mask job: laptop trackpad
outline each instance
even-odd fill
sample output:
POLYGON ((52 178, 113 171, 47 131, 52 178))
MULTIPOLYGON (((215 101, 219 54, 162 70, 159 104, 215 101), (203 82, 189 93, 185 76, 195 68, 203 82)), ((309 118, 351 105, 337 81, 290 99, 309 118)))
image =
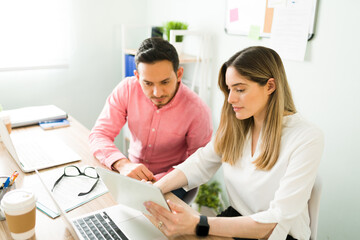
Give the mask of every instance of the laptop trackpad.
POLYGON ((129 239, 133 239, 138 240, 147 239, 151 240, 156 239, 167 239, 164 234, 155 227, 141 212, 124 206, 118 205, 122 210, 120 214, 118 211, 106 211, 109 216, 124 233, 129 239), (124 220, 124 215, 126 215, 129 214, 126 220, 124 220), (119 216, 123 215, 119 219, 119 216), (134 217, 130 217, 131 214, 134 217))
POLYGON ((161 232, 143 215, 136 217, 128 221, 123 222, 119 224, 120 229, 122 229, 126 236, 130 239, 149 239, 154 240, 167 239, 162 232, 161 232))

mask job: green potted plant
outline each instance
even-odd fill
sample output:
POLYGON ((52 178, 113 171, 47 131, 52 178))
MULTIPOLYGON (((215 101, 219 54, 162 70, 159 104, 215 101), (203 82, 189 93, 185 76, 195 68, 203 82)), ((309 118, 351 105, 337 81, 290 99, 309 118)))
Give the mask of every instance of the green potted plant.
MULTIPOLYGON (((165 31, 166 37, 167 35, 167 40, 170 41, 170 30, 187 30, 188 28, 188 24, 181 22, 173 21, 169 21, 164 24, 163 28, 165 31)), ((183 40, 183 36, 176 36, 175 42, 182 42, 183 40)))
POLYGON ((215 181, 212 182, 207 184, 204 184, 199 187, 199 191, 196 197, 195 202, 197 204, 199 213, 200 212, 202 212, 202 208, 205 207, 212 209, 215 212, 209 215, 214 215, 218 214, 223 210, 224 206, 223 202, 221 198, 221 189, 219 185, 219 182, 215 181))
POLYGON ((164 28, 165 27, 159 26, 153 26, 151 32, 151 37, 158 37, 163 38, 164 28))
MULTIPOLYGON (((188 24, 181 22, 171 21, 169 21, 164 24, 163 28, 168 41, 170 41, 170 30, 187 30, 188 26, 188 24)), ((176 49, 178 53, 178 55, 181 55, 182 53, 182 45, 183 37, 185 36, 179 35, 175 37, 175 42, 171 42, 171 44, 173 44, 176 49)))

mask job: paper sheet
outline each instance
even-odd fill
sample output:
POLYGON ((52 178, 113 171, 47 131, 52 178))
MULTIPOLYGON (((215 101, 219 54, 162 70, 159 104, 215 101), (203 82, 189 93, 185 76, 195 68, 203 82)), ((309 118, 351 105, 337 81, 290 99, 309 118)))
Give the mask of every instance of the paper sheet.
POLYGON ((282 7, 274 9, 274 15, 271 33, 270 43, 270 47, 274 49, 279 54, 282 59, 302 61, 304 60, 307 44, 310 20, 311 10, 311 5, 309 0, 292 0, 287 2, 287 4, 285 8, 282 7))
MULTIPOLYGON (((82 176, 78 176, 76 177, 63 177, 62 179, 55 188, 53 194, 62 209, 67 212, 108 192, 108 190, 104 183, 100 179, 93 191, 86 195, 82 196, 77 196, 81 192, 87 192, 92 187, 96 180, 88 177, 82 176)), ((37 197, 37 208, 49 216, 53 218, 59 216, 57 209, 53 202, 51 198, 46 191, 42 186, 39 179, 36 175, 32 175, 33 179, 31 181, 32 185, 40 187, 34 188, 32 187, 37 197)), ((40 172, 42 178, 47 186, 49 190, 51 190, 55 181, 62 175, 64 171, 64 167, 60 167, 53 170, 48 171, 44 172, 40 172)), ((87 166, 79 168, 82 169, 87 166)))

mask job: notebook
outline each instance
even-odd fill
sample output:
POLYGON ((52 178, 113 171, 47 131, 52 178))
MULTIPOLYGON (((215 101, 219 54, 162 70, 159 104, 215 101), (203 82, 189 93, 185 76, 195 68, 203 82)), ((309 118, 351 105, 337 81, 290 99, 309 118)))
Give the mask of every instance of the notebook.
POLYGON ((68 116, 66 112, 54 105, 45 105, 41 106, 34 106, 2 111, 10 116, 12 128, 13 128, 37 124, 42 121, 45 121, 61 119, 66 119, 68 116))
POLYGON ((10 154, 19 166, 23 172, 31 172, 37 169, 43 169, 67 163, 81 160, 80 156, 76 153, 63 142, 61 140, 42 131, 38 132, 33 132, 23 131, 13 132, 10 136, 3 122, 0 120, 0 134, 2 141, 10 154))
MULTIPOLYGON (((102 239, 141 240, 145 239, 150 240, 154 239, 159 240, 167 239, 141 212, 120 204, 84 215, 79 217, 70 219, 67 214, 60 207, 57 201, 46 186, 37 170, 36 172, 42 184, 58 209, 61 217, 74 239, 84 240, 87 239, 102 239)), ((117 189, 116 191, 121 191, 121 189, 117 189)))

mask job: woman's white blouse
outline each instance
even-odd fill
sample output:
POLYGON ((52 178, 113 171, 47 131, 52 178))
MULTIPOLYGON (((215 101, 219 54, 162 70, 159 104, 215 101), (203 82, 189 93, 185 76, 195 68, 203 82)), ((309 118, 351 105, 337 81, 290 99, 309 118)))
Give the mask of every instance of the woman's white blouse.
POLYGON ((298 113, 284 117, 279 158, 273 168, 269 171, 257 170, 252 162, 259 156, 261 143, 259 139, 254 156, 251 156, 251 133, 247 138, 244 147, 243 155, 234 166, 221 162, 221 157, 215 153, 212 141, 189 157, 185 162, 175 167, 183 172, 187 177, 188 185, 185 189, 191 189, 207 182, 222 165, 223 167, 224 179, 231 206, 244 216, 249 216, 255 221, 262 223, 278 223, 269 239, 286 239, 288 232, 295 238, 301 240, 310 238, 309 216, 307 204, 314 184, 323 150, 324 140, 322 132, 315 126, 307 122, 298 113))

